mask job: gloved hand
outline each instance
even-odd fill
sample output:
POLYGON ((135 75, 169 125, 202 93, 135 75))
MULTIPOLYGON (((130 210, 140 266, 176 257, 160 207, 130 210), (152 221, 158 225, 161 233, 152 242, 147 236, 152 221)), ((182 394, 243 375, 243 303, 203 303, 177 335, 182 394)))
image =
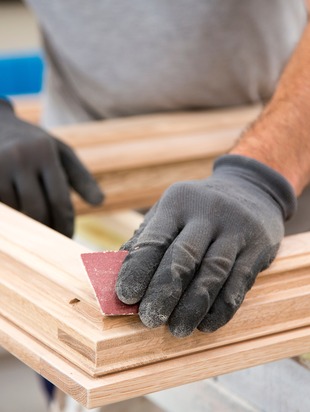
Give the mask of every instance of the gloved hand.
POLYGON ((69 237, 73 234, 74 211, 70 198, 70 186, 88 202, 94 205, 100 204, 103 199, 103 195, 95 181, 78 159, 72 150, 67 145, 53 137, 43 130, 20 120, 16 118, 12 107, 9 102, 0 99, 0 201, 16 209, 45 224, 69 237))
POLYGON ((150 210, 141 226, 130 241, 122 247, 130 252, 123 265, 118 278, 116 289, 118 297, 125 303, 132 304, 140 301, 139 315, 143 323, 151 328, 167 323, 173 335, 180 337, 187 336, 196 328, 205 332, 213 332, 228 322, 240 306, 247 292, 253 284, 258 273, 268 267, 274 258, 284 234, 284 221, 292 215, 296 206, 296 199, 290 184, 277 172, 255 160, 237 155, 224 155, 216 161, 213 174, 210 178, 204 180, 176 183, 169 188, 155 206, 150 210))

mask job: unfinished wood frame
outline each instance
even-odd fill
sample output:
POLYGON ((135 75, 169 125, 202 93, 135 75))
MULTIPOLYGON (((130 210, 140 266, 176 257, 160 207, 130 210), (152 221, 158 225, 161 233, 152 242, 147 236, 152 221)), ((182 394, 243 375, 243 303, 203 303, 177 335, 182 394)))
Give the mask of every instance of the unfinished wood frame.
POLYGON ((302 352, 309 344, 310 328, 303 328, 264 337, 185 356, 116 373, 97 378, 91 378, 73 365, 0 315, 0 341, 5 348, 26 364, 46 378, 87 408, 93 408, 113 403, 208 378, 273 361, 293 356, 302 352))
POLYGON ((104 207, 92 208, 75 195, 73 199, 78 213, 92 213, 110 210, 148 207, 153 205, 167 187, 177 181, 205 178, 210 174, 215 158, 229 150, 239 136, 242 129, 258 115, 261 108, 254 106, 226 110, 162 114, 158 114, 110 120, 56 128, 51 131, 75 149, 80 158, 96 178, 106 195, 104 207))
MULTIPOLYGON (((87 204, 77 196, 73 195, 75 207, 78 214, 86 214, 119 209, 144 208, 153 205, 159 198, 166 188, 177 181, 199 179, 210 175, 215 158, 226 152, 231 148, 245 126, 255 119, 260 111, 259 105, 249 107, 238 107, 233 109, 169 113, 155 114, 108 120, 54 128, 51 132, 75 149, 80 158, 97 180, 106 195, 104 205, 94 208, 87 204)), ((23 119, 34 123, 38 122, 39 106, 35 101, 16 101, 16 113, 23 119)))
MULTIPOLYGON (((142 325, 137 316, 126 318, 102 318, 79 255, 87 249, 20 214, 0 204, 0 342, 5 348, 87 407, 94 407, 205 378, 310 351, 310 233, 286 238, 276 260, 270 269, 260 275, 239 311, 230 323, 215 333, 207 335, 197 331, 190 337, 183 339, 173 338, 165 327, 149 330, 142 325)), ((75 206, 79 214, 111 209, 150 206, 170 184, 178 180, 186 180, 206 177, 210 173, 214 159, 229 150, 245 125, 257 116, 259 107, 211 112, 164 114, 114 120, 55 129, 54 133, 76 149, 79 155, 98 180, 106 194, 106 201, 103 208, 93 209, 74 196, 75 206)), ((35 122, 35 113, 30 104, 28 112, 35 122)))
POLYGON ((93 294, 80 257, 87 249, 4 205, 0 205, 0 247, 1 265, 0 288, 1 344, 14 354, 86 406, 91 407, 124 399, 270 361, 307 352, 310 348, 310 233, 289 237, 284 240, 280 253, 271 268, 260 274, 253 288, 233 320, 214 334, 204 334, 197 331, 190 337, 183 339, 173 338, 166 327, 150 330, 143 326, 137 316, 108 318, 102 317, 93 294))

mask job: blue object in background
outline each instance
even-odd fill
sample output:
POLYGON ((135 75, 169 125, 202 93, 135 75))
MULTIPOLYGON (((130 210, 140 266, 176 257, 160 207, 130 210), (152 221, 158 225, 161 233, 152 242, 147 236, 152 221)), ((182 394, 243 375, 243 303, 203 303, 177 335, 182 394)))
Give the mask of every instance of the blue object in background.
POLYGON ((34 52, 28 52, 9 54, 0 54, 0 95, 14 95, 35 94, 41 92, 43 79, 44 65, 43 57, 39 51, 34 52))

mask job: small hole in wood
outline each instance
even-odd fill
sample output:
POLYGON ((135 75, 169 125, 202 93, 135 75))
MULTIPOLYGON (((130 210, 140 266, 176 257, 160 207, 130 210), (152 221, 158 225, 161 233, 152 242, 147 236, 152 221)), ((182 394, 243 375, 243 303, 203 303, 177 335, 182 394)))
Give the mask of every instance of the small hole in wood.
POLYGON ((77 298, 74 298, 70 300, 69 303, 69 304, 73 305, 78 303, 81 301, 77 298))

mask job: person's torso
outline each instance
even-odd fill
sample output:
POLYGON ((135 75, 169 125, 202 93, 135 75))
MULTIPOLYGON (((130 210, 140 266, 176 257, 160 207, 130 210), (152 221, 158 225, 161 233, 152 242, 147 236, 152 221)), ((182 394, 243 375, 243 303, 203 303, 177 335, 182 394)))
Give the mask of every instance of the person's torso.
POLYGON ((306 21, 306 11, 302 0, 131 0, 93 0, 89 2, 77 0, 26 0, 35 12, 45 37, 46 52, 49 65, 47 80, 48 108, 51 114, 47 123, 65 123, 96 118, 106 118, 162 111, 215 107, 242 104, 264 100, 270 97, 280 73, 301 34, 306 21))

